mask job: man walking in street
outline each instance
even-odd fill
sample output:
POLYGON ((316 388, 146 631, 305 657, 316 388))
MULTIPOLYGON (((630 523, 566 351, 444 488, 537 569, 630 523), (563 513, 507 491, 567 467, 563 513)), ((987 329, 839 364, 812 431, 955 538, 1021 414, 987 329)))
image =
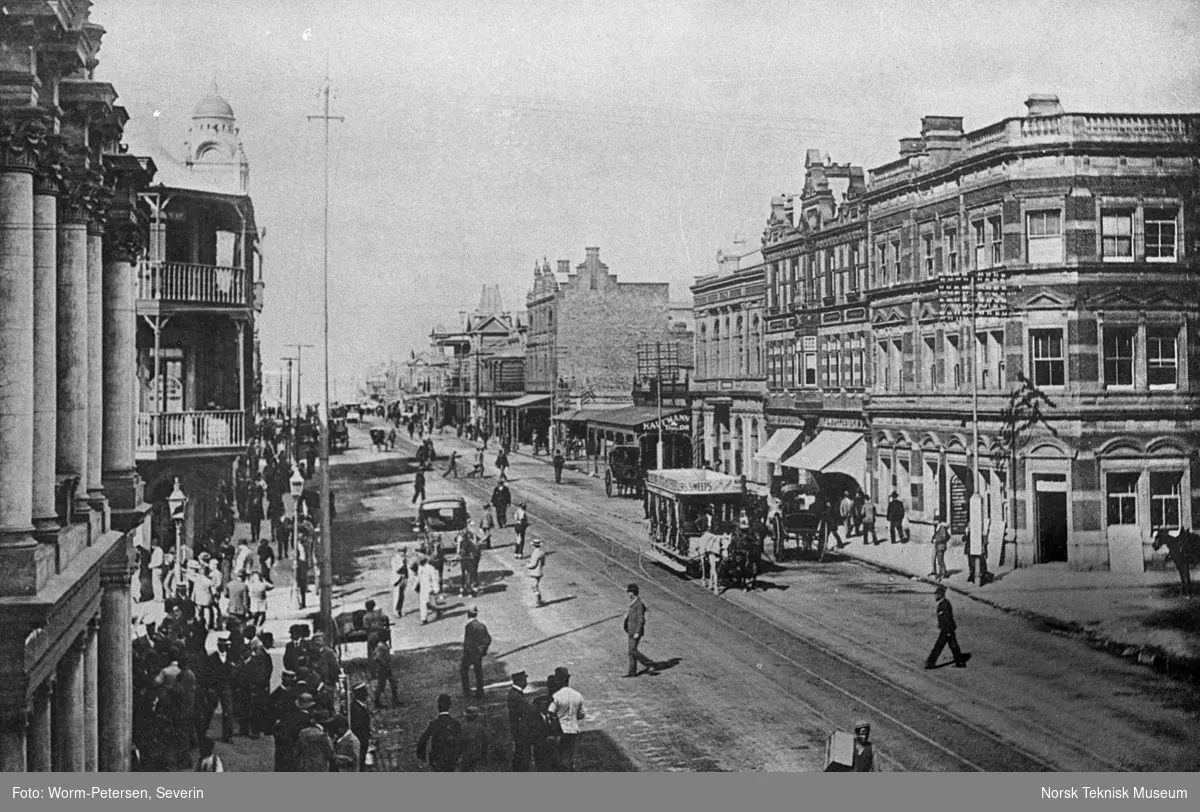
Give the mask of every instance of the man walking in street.
POLYGON ((496 466, 499 472, 499 480, 504 482, 507 478, 507 471, 510 465, 507 452, 503 448, 499 448, 496 460, 496 466))
POLYGON ((556 447, 552 461, 555 477, 555 484, 561 484, 562 478, 562 474, 565 463, 565 459, 562 452, 561 448, 556 447))
POLYGON ((542 607, 544 603, 540 586, 544 572, 545 554, 542 547, 542 540, 535 538, 532 543, 533 548, 527 568, 531 579, 531 592, 537 607, 542 607))
POLYGON ((519 670, 511 675, 512 684, 506 697, 509 719, 509 728, 514 750, 510 770, 522 772, 528 771, 530 766, 532 741, 529 728, 535 714, 533 707, 526 698, 524 692, 527 682, 527 673, 519 670))
POLYGON ((372 660, 377 680, 374 702, 376 708, 383 708, 381 699, 386 683, 390 688, 393 707, 401 705, 398 695, 398 685, 394 673, 390 641, 386 637, 381 639, 376 645, 372 660))
POLYGON ((500 481, 493 490, 491 501, 496 511, 498 527, 502 529, 506 526, 507 512, 508 508, 511 503, 511 493, 504 482, 500 481))
POLYGON ((239 628, 248 620, 250 607, 249 600, 249 590, 246 580, 246 572, 241 572, 235 576, 228 587, 228 603, 227 614, 230 618, 238 620, 239 628))
POLYGON ((458 454, 457 450, 452 450, 450 454, 448 466, 446 470, 443 474, 443 478, 446 478, 452 474, 453 474, 454 478, 458 478, 457 463, 458 454))
POLYGON ((482 667, 482 660, 490 647, 491 637, 485 624, 478 619, 478 607, 473 605, 467 609, 468 622, 465 627, 463 649, 460 672, 463 695, 470 696, 469 671, 474 668, 476 685, 475 698, 484 698, 482 667))
POLYGON ((392 592, 394 610, 398 618, 403 617, 403 606, 408 579, 409 567, 406 548, 402 545, 398 545, 397 551, 393 556, 390 564, 392 572, 392 592))
POLYGON ((861 502, 860 509, 863 540, 864 545, 866 544, 879 545, 879 540, 875 529, 876 523, 876 508, 874 500, 868 494, 860 493, 861 502))
POLYGON ((437 700, 438 715, 427 727, 420 737, 417 744, 417 758, 425 762, 428 752, 428 763, 430 768, 435 771, 453 772, 458 765, 461 753, 462 728, 460 723, 450 715, 452 700, 448 694, 440 694, 437 700))
POLYGON ((481 558, 480 542, 478 536, 478 529, 472 522, 466 531, 459 534, 458 552, 462 577, 462 595, 477 596, 479 591, 478 569, 481 558))
POLYGON ((485 728, 479 721, 479 708, 475 706, 468 706, 465 711, 466 718, 461 727, 462 731, 461 738, 462 743, 460 767, 460 772, 471 772, 480 771, 489 764, 489 738, 485 728))
POLYGON ((555 669, 554 675, 559 688, 553 695, 549 710, 557 716, 562 729, 559 744, 559 756, 558 761, 560 768, 566 771, 574 771, 574 759, 579 732, 579 722, 585 718, 582 695, 576 690, 569 687, 570 673, 564 665, 555 669))
POLYGON ((429 610, 432 605, 436 595, 440 592, 440 579, 436 568, 426 555, 422 554, 418 568, 418 582, 419 616, 422 624, 427 623, 429 610))
POLYGON ((418 468, 415 475, 413 487, 414 491, 412 501, 415 504, 426 499, 426 480, 425 473, 423 468, 418 468))
POLYGON ((640 590, 636 583, 632 583, 627 586, 627 593, 629 600, 629 606, 624 621, 624 629, 628 639, 628 664, 627 677, 637 677, 637 663, 645 666, 647 673, 656 671, 656 663, 639 651, 640 641, 644 633, 646 608, 639 595, 640 590))
POLYGON ((529 524, 528 514, 526 508, 526 503, 521 503, 516 511, 514 527, 517 538, 517 540, 514 550, 515 557, 519 559, 524 557, 524 551, 527 531, 529 524))
POLYGON ((951 605, 946 596, 946 588, 940 585, 935 588, 935 598, 936 614, 939 631, 939 636, 925 663, 925 669, 931 669, 936 668, 938 659, 944 647, 948 645, 952 654, 955 667, 962 668, 966 666, 969 655, 962 654, 956 636, 956 626, 951 605))
POLYGON ((853 518, 855 505, 855 502, 847 488, 843 493, 842 497, 839 503, 839 515, 845 534, 847 544, 854 529, 854 522, 853 518))
POLYGON ((948 574, 945 557, 950 539, 950 531, 942 513, 936 513, 935 518, 935 526, 932 538, 933 549, 932 560, 932 570, 928 577, 935 577, 940 580, 946 578, 948 574))
POLYGON ((905 514, 905 509, 897 491, 892 490, 886 510, 886 516, 889 526, 890 543, 894 544, 906 542, 903 527, 903 522, 905 514))

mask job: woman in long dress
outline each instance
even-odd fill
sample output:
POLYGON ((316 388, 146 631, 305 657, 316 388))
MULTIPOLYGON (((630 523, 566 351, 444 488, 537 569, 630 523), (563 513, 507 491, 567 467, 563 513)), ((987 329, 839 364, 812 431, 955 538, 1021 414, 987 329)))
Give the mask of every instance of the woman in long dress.
POLYGON ((139 593, 138 602, 144 602, 154 600, 154 583, 150 565, 151 553, 149 549, 139 545, 136 548, 138 559, 139 587, 139 593))

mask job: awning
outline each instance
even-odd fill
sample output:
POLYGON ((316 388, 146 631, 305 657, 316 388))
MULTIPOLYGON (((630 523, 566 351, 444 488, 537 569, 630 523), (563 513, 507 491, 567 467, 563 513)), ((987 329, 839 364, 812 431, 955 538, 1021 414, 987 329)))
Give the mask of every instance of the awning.
POLYGON ((592 408, 581 408, 577 409, 570 409, 553 416, 551 420, 563 422, 586 422, 592 420, 602 420, 606 414, 617 410, 616 409, 592 408))
POLYGON ((800 429, 781 428, 775 431, 768 441, 755 455, 755 459, 777 464, 781 462, 782 458, 789 455, 793 446, 800 437, 802 433, 800 429))
MULTIPOLYGON (((649 430, 657 428, 659 409, 654 406, 630 406, 599 412, 588 417, 588 421, 594 425, 620 429, 637 430, 649 430)), ((662 412, 665 431, 687 431, 690 426, 690 416, 685 408, 665 408, 662 412)))
POLYGON ((518 409, 527 408, 535 406, 549 406, 550 400, 550 395, 531 394, 510 400, 498 402, 496 407, 518 409))
POLYGON ((865 444, 861 433, 843 431, 825 430, 820 433, 797 453, 782 463, 785 466, 823 473, 840 473, 848 476, 859 482, 864 482, 866 471, 866 459, 865 444))

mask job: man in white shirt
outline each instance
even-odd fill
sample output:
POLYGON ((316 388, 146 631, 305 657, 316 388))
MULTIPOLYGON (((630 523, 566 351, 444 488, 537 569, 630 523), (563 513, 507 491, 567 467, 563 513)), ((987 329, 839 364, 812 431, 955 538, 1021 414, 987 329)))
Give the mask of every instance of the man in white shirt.
POLYGON ((246 537, 239 540, 232 571, 235 576, 241 574, 249 575, 251 551, 246 537))
POLYGON ((579 732, 579 721, 585 718, 582 695, 576 690, 569 687, 570 673, 564 665, 555 669, 555 677, 561 687, 553 695, 549 710, 558 717, 562 730, 559 746, 559 766, 566 771, 574 771, 574 758, 579 732))

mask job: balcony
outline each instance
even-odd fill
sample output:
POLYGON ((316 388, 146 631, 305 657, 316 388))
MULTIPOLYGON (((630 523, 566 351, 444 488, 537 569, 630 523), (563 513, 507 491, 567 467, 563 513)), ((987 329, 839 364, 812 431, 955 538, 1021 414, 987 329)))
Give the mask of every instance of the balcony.
POLYGON ((178 452, 225 452, 244 449, 247 443, 246 414, 242 410, 160 413, 138 413, 135 451, 138 459, 151 460, 163 456, 173 456, 178 452))
POLYGON ((142 300, 190 305, 243 308, 251 305, 245 269, 225 266, 165 262, 161 263, 143 263, 139 266, 138 279, 138 298, 142 300))

